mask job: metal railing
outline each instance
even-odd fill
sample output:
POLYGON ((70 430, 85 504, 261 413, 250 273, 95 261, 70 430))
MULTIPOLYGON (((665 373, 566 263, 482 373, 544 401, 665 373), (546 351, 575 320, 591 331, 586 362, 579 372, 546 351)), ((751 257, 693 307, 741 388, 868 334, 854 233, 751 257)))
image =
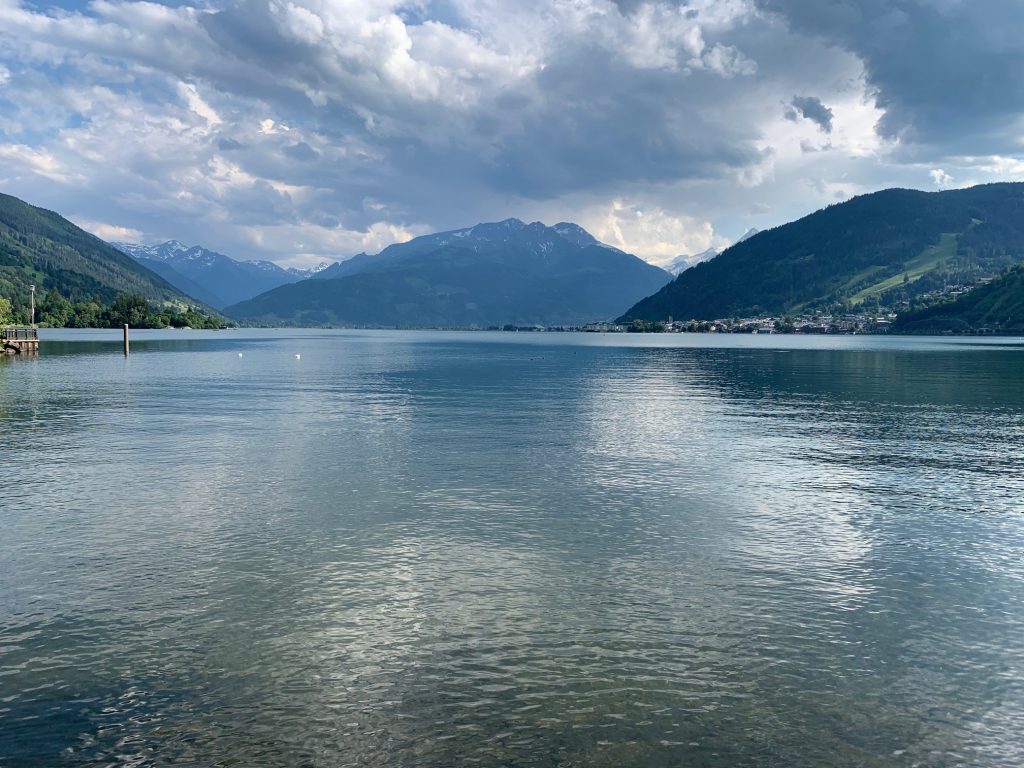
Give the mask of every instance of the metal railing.
POLYGON ((36 328, 18 327, 5 327, 0 334, 0 338, 10 341, 34 341, 38 340, 38 332, 36 328))

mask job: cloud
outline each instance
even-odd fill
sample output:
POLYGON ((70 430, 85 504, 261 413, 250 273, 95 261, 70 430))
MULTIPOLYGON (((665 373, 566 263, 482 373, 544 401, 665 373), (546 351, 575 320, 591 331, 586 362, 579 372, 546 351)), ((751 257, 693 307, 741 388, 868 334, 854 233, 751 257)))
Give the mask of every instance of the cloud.
POLYGON ((994 155, 980 157, 974 156, 959 157, 954 159, 958 164, 977 173, 994 174, 1009 180, 1024 180, 1024 160, 1019 157, 1011 157, 994 155))
MULTIPOLYGON (((65 166, 58 157, 46 150, 38 150, 23 144, 0 144, 0 168, 4 169, 15 178, 23 174, 35 174, 48 180, 68 184, 75 184, 82 181, 82 177, 65 166)), ((10 182, 13 177, 0 175, 0 180, 10 182)))
POLYGON ((487 0, 410 3, 393 0, 225 0, 172 6, 134 0, 96 0, 83 9, 49 10, 17 0, 0 0, 0 181, 8 192, 94 222, 115 221, 151 240, 175 237, 235 255, 285 260, 346 256, 416 233, 512 216, 550 221, 573 219, 605 234, 618 246, 652 259, 703 249, 752 226, 767 228, 844 196, 892 185, 929 184, 929 169, 942 169, 959 182, 994 180, 1016 172, 1024 129, 1020 29, 1024 11, 993 1, 925 3, 914 0, 528 0, 526 5, 487 0))
POLYGON ((1018 32, 1024 27, 1024 4, 1002 0, 950 0, 942 2, 923 2, 916 0, 756 0, 759 8, 780 18, 797 34, 807 35, 853 53, 863 62, 867 80, 884 115, 877 128, 883 137, 900 139, 912 154, 938 150, 951 151, 969 146, 1006 147, 1019 137, 1024 106, 1024 39, 1018 32))
POLYGON ((341 226, 323 227, 282 223, 275 226, 254 225, 240 230, 237 235, 244 244, 238 252, 249 254, 269 250, 279 253, 289 253, 287 257, 278 259, 279 264, 301 268, 312 267, 325 260, 340 260, 361 252, 376 253, 392 243, 407 241, 418 235, 429 233, 429 228, 421 226, 404 227, 378 221, 361 230, 348 230, 341 226))
POLYGON ((716 235, 710 222, 697 220, 683 215, 673 214, 662 209, 617 199, 582 214, 579 218, 584 227, 602 242, 623 249, 641 250, 652 262, 666 264, 681 253, 697 253, 712 247, 720 247, 726 245, 728 241, 716 235))
POLYGON ((833 127, 833 111, 827 107, 817 97, 805 97, 795 96, 791 103, 792 109, 787 112, 787 119, 795 121, 800 117, 810 120, 819 126, 821 130, 827 134, 831 134, 833 127))
POLYGON ((940 189, 946 189, 951 187, 954 181, 953 177, 941 169, 931 169, 929 174, 935 186, 940 189))
POLYGON ((199 96, 195 85, 186 83, 178 83, 178 90, 190 110, 204 120, 211 128, 220 125, 222 121, 218 114, 199 96))
POLYGON ((83 219, 72 215, 67 217, 74 223, 83 229, 104 240, 109 241, 131 242, 135 243, 143 241, 144 237, 143 233, 137 229, 83 219))

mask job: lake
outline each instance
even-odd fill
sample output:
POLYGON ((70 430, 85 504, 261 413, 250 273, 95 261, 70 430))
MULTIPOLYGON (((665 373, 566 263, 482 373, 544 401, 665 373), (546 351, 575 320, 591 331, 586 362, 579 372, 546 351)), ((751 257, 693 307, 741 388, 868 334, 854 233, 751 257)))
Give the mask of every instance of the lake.
POLYGON ((131 357, 122 357, 118 331, 45 331, 39 358, 0 360, 0 767, 93 764, 229 766, 1016 766, 1024 757, 1024 339, 1000 339, 250 330, 223 332, 135 332, 131 357))

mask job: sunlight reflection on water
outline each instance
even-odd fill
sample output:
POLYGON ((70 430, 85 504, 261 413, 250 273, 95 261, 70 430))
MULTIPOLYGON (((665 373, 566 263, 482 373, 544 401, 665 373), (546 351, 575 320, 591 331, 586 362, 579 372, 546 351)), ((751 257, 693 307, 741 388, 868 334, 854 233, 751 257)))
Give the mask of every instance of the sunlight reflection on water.
POLYGON ((0 446, 8 482, 0 515, 0 766, 75 763, 314 765, 734 766, 1009 765, 1024 761, 1024 523, 1024 391, 1017 348, 946 340, 661 337, 619 338, 568 335, 254 331, 216 334, 141 334, 128 361, 99 333, 47 339, 38 361, 0 362, 0 446))

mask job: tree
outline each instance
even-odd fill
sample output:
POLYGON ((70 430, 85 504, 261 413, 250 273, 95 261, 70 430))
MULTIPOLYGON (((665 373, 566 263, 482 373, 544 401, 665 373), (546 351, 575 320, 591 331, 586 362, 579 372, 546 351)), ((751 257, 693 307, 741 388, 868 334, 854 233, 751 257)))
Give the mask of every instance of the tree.
POLYGON ((10 300, 4 297, 0 297, 0 325, 5 325, 13 323, 14 318, 12 305, 10 300))
POLYGON ((149 303, 143 295, 118 294, 107 313, 109 321, 111 327, 127 324, 133 327, 146 327, 153 324, 150 317, 151 311, 149 303))
POLYGON ((87 302, 81 302, 74 305, 74 311, 67 324, 68 326, 78 328, 99 327, 103 325, 102 320, 103 308, 99 300, 95 298, 87 302))
POLYGON ((51 288, 44 296, 39 307, 40 324, 52 327, 65 327, 75 312, 72 304, 55 290, 51 288))

